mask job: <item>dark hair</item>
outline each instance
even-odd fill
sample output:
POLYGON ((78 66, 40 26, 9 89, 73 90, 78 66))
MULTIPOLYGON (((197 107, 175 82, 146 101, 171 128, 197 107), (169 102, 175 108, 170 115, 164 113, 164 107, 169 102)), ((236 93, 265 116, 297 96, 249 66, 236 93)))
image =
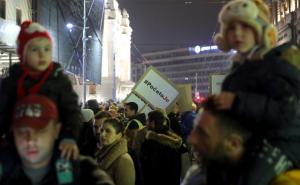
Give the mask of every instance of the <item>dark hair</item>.
POLYGON ((99 110, 100 112, 100 109, 98 101, 95 99, 91 99, 87 101, 85 107, 86 108, 93 110, 94 114, 96 114, 99 110))
POLYGON ((124 104, 129 107, 130 110, 134 110, 136 114, 138 111, 138 105, 134 102, 127 102, 129 103, 124 104))
POLYGON ((227 136, 230 134, 235 133, 239 134, 242 138, 244 142, 248 141, 251 135, 249 130, 245 127, 237 117, 237 116, 232 113, 231 111, 227 110, 222 110, 218 109, 214 101, 213 97, 209 97, 208 99, 203 102, 202 107, 205 111, 207 111, 212 114, 216 118, 218 126, 219 126, 222 131, 223 136, 227 136))
POLYGON ((110 113, 106 111, 100 111, 96 113, 95 118, 96 120, 104 118, 111 118, 112 117, 110 113))
POLYGON ((164 113, 158 110, 155 110, 148 113, 148 118, 150 122, 153 121, 154 121, 154 131, 158 133, 165 133, 169 130, 169 126, 170 124, 168 119, 164 114, 164 113))
POLYGON ((124 107, 120 107, 118 110, 118 113, 124 113, 125 112, 125 108, 124 107))
POLYGON ((104 124, 109 124, 113 126, 116 131, 117 134, 121 132, 123 135, 124 129, 124 125, 119 119, 113 118, 108 118, 110 119, 106 119, 104 122, 104 124))

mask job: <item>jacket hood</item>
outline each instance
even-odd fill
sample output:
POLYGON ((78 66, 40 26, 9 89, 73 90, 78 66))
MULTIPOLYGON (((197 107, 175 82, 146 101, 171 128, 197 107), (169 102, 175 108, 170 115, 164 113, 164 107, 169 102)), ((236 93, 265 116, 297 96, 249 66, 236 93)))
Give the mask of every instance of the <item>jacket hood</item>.
POLYGON ((114 161, 124 154, 128 152, 127 145, 127 140, 123 138, 121 138, 110 145, 99 150, 96 154, 96 158, 100 167, 105 170, 106 170, 111 166, 114 161))
POLYGON ((148 140, 152 140, 157 142, 163 145, 168 146, 174 149, 179 149, 181 147, 182 143, 182 138, 176 134, 170 131, 169 130, 166 134, 158 133, 154 132, 154 131, 149 130, 147 131, 146 132, 145 139, 148 140))

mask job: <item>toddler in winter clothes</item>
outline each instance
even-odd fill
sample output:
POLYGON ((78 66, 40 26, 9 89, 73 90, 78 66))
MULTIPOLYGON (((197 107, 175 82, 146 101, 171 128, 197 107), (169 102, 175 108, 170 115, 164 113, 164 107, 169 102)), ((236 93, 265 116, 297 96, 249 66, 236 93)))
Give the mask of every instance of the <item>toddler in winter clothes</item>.
MULTIPOLYGON (((81 119, 81 113, 80 108, 78 105, 78 98, 72 87, 71 83, 67 76, 63 74, 63 70, 59 64, 52 61, 52 42, 49 34, 44 27, 37 23, 26 21, 22 23, 17 40, 17 53, 20 59, 20 63, 17 63, 11 66, 8 77, 2 80, 0 91, 0 133, 1 137, 9 135, 12 117, 11 116, 16 101, 21 98, 29 94, 40 94, 45 95, 52 100, 58 105, 59 112, 62 124, 62 132, 59 146, 62 156, 67 159, 71 158, 77 158, 79 151, 76 142, 76 140, 79 135, 79 126, 81 119)), ((33 109, 25 111, 35 111, 33 109)))
POLYGON ((226 77, 222 85, 222 92, 214 97, 214 101, 219 109, 230 110, 244 124, 254 133, 248 148, 248 154, 254 154, 248 159, 249 165, 241 181, 243 185, 265 185, 269 183, 274 175, 300 164, 300 110, 299 106, 300 92, 300 74, 298 69, 291 63, 283 58, 285 51, 291 48, 297 50, 293 45, 287 45, 274 47, 277 41, 277 35, 276 30, 272 24, 270 19, 270 13, 267 5, 261 0, 232 0, 223 7, 219 15, 220 31, 215 37, 215 41, 221 51, 227 52, 231 49, 238 51, 233 58, 233 69, 230 74, 226 77))

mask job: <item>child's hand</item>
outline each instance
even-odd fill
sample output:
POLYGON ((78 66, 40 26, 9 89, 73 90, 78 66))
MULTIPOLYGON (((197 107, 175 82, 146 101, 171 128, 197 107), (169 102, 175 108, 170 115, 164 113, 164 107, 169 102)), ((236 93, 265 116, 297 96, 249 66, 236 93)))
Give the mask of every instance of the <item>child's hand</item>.
POLYGON ((64 139, 60 142, 59 147, 60 151, 61 149, 61 157, 66 158, 64 159, 68 160, 72 157, 73 161, 74 160, 78 159, 79 155, 79 149, 75 141, 73 141, 68 139, 64 139))
POLYGON ((235 98, 235 94, 234 94, 230 92, 222 92, 218 95, 214 96, 214 102, 216 105, 218 109, 226 110, 230 110, 231 109, 235 98))

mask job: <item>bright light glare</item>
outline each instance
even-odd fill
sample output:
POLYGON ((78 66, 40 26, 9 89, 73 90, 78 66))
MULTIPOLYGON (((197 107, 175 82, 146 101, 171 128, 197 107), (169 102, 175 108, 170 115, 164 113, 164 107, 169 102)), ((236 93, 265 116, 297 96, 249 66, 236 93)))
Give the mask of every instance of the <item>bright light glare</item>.
POLYGON ((198 53, 196 54, 200 53, 201 49, 199 45, 195 46, 194 49, 195 53, 198 53))
POLYGON ((71 23, 67 23, 66 26, 68 29, 71 29, 75 26, 71 23))
POLYGON ((203 48, 202 46, 200 51, 205 51, 210 50, 210 46, 204 46, 203 48))
POLYGON ((215 50, 219 48, 215 45, 213 45, 212 47, 211 45, 211 50, 215 50))

